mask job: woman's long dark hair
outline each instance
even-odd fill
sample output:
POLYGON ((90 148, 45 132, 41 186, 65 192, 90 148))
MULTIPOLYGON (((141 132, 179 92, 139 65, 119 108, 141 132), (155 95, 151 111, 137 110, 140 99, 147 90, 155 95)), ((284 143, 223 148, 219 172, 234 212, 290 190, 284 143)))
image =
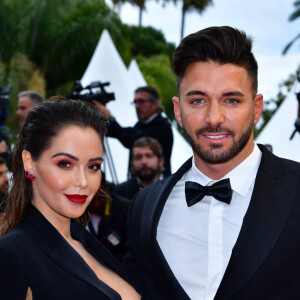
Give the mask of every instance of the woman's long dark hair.
MULTIPOLYGON (((25 173, 22 158, 22 151, 26 150, 30 152, 33 160, 37 161, 43 152, 50 147, 53 138, 57 136, 64 127, 70 125, 93 128, 98 134, 102 142, 107 128, 107 121, 97 109, 92 105, 82 101, 60 98, 56 98, 42 103, 31 110, 28 115, 26 121, 16 142, 14 147, 12 161, 12 186, 7 200, 7 204, 5 212, 5 217, 1 226, 1 236, 4 236, 20 223, 24 214, 28 203, 32 200, 33 194, 31 181, 25 178, 25 173)), ((86 217, 84 214, 78 221, 82 223, 86 221, 86 217)))

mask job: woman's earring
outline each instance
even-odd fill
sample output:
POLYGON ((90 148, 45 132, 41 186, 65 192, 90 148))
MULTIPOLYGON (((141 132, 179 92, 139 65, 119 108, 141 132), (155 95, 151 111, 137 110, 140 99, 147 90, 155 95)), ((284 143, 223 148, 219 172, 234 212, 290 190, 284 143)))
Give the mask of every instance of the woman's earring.
POLYGON ((36 177, 35 176, 34 174, 31 174, 27 171, 25 171, 25 178, 27 178, 32 181, 34 181, 36 177))

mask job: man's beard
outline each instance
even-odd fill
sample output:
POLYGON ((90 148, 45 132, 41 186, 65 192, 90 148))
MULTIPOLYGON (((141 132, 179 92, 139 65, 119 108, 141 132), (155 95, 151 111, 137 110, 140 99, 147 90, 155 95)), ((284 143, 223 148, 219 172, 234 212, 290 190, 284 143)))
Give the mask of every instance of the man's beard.
POLYGON ((144 168, 140 170, 135 172, 135 174, 139 177, 141 181, 149 182, 153 181, 156 176, 158 175, 159 171, 158 169, 144 168), (149 172, 142 172, 147 169, 151 171, 149 172))
POLYGON ((196 142, 187 132, 183 123, 183 128, 188 140, 197 156, 205 162, 212 164, 220 164, 225 163, 229 161, 239 154, 244 148, 247 144, 251 136, 254 124, 254 116, 253 116, 248 128, 244 131, 239 139, 235 141, 235 133, 231 130, 227 128, 224 128, 219 125, 216 127, 207 126, 196 131, 196 137, 198 138, 201 134, 206 133, 225 133, 230 134, 233 140, 233 144, 226 150, 221 150, 222 145, 218 144, 211 144, 209 150, 203 150, 200 145, 196 143, 196 142), (220 151, 214 151, 214 149, 220 149, 220 151))

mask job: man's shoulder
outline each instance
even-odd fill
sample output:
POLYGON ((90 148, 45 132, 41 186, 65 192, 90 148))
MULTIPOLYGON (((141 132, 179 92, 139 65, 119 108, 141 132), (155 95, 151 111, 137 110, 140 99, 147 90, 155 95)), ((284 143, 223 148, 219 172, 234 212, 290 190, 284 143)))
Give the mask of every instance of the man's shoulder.
POLYGON ((118 194, 128 198, 131 199, 139 189, 139 185, 136 177, 133 177, 128 180, 120 184, 116 185, 115 185, 109 190, 111 191, 118 194))
POLYGON ((262 145, 258 145, 260 149, 262 152, 262 157, 261 164, 259 170, 269 174, 276 177, 283 176, 289 173, 298 172, 300 172, 300 164, 299 162, 284 158, 278 156, 272 153, 262 145))
POLYGON ((169 126, 171 126, 171 123, 169 119, 165 116, 164 116, 160 113, 152 120, 154 121, 167 124, 169 126))

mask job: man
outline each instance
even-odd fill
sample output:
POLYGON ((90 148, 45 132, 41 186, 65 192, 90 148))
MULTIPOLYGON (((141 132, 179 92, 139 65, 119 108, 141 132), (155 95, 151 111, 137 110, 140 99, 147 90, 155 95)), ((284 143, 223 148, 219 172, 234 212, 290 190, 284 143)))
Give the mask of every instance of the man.
POLYGON ((135 141, 132 148, 131 163, 131 172, 133 177, 127 181, 118 185, 112 187, 111 191, 129 199, 132 199, 137 192, 141 189, 146 187, 152 184, 158 180, 163 171, 163 154, 162 149, 158 141, 152 138, 148 137, 144 137, 135 141))
POLYGON ((7 194, 8 193, 9 185, 9 181, 7 173, 7 167, 5 159, 0 156, 0 192, 7 194))
POLYGON ((122 143, 124 147, 131 149, 134 143, 137 139, 145 136, 149 136, 156 139, 162 146, 164 158, 164 176, 171 174, 171 169, 170 160, 173 143, 173 133, 169 121, 161 115, 162 109, 159 104, 159 95, 157 90, 151 86, 147 86, 136 89, 133 103, 134 102, 137 114, 139 120, 134 127, 130 127, 124 128, 120 126, 107 108, 103 105, 96 101, 92 103, 109 119, 110 123, 107 136, 117 138, 122 143))
POLYGON ((300 295, 300 223, 300 164, 276 157, 263 146, 254 144, 253 127, 258 121, 263 108, 263 96, 257 93, 257 63, 251 51, 252 42, 244 33, 230 27, 211 27, 190 35, 183 39, 173 55, 173 64, 177 79, 178 97, 173 98, 176 119, 186 132, 193 149, 193 156, 174 174, 139 192, 130 210, 128 226, 130 251, 126 262, 128 267, 135 269, 139 277, 143 279, 145 292, 152 299, 223 299, 298 299, 300 295))
POLYGON ((5 204, 4 202, 8 192, 9 188, 9 181, 7 173, 7 167, 6 162, 4 158, 0 156, 0 223, 1 223, 4 217, 4 209, 5 204))
POLYGON ((37 92, 29 90, 27 91, 23 91, 18 94, 18 101, 16 114, 19 122, 20 128, 22 128, 24 124, 27 117, 28 112, 33 108, 40 103, 44 101, 44 97, 37 92))

